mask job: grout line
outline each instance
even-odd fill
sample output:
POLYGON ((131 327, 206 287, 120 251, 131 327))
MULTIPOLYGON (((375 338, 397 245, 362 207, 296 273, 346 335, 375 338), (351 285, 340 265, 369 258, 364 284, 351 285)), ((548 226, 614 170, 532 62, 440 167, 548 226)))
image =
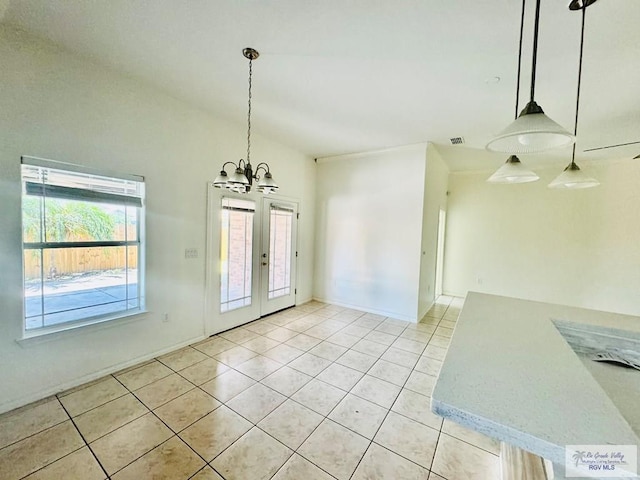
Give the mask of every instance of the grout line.
POLYGON ((72 423, 72 424, 87 447, 104 473, 106 478, 107 479, 111 478, 106 469, 96 454, 91 446, 86 440, 85 436, 81 432, 73 418, 70 414, 67 409, 58 398, 59 403, 62 407, 72 423))
MULTIPOLYGON (((5 449, 9 447, 17 444, 29 438, 31 438, 50 429, 63 423, 71 419, 69 415, 67 418, 57 423, 51 425, 36 432, 21 438, 4 446, 0 448, 0 452, 5 449)), ((59 403, 59 399, 56 399, 59 403)), ((65 410, 65 413, 69 414, 65 410)))
MULTIPOLYGON (((440 444, 440 439, 443 434, 442 430, 441 428, 438 432, 438 436, 436 442, 432 459, 430 463, 429 470, 431 472, 434 465, 436 455, 438 448, 440 444)), ((443 428, 444 424, 444 422, 442 426, 443 428)))
MULTIPOLYGON (((357 463, 355 468, 350 477, 351 479, 355 473, 360 465, 366 454, 366 453, 374 442, 375 438, 384 424, 397 400, 402 391, 405 387, 411 376, 415 370, 415 366, 419 360, 420 357, 426 348, 428 342, 423 349, 421 354, 420 354, 418 359, 413 366, 409 374, 403 383, 398 393, 391 404, 384 417, 382 421, 378 427, 373 435, 369 445, 362 456, 357 463)), ((402 456, 397 453, 392 451, 393 450, 387 449, 390 451, 400 456, 402 456)), ((390 345, 383 354, 391 348, 390 345)), ((383 448, 387 448, 384 445, 383 448)), ((380 359, 383 356, 381 355, 380 359)), ((434 454, 435 456, 435 449, 434 454)), ((404 329, 403 332, 404 334, 404 329)))
MULTIPOLYGON (((205 462, 205 466, 209 463, 185 441, 161 418, 151 409, 139 398, 135 394, 133 391, 129 390, 132 395, 144 406, 148 409, 148 413, 150 413, 166 426, 172 434, 170 437, 158 445, 155 446, 119 469, 118 472, 122 470, 128 466, 141 458, 152 451, 165 443, 170 440, 174 437, 176 437, 190 449, 199 457, 205 462)), ((189 391, 184 393, 175 398, 178 398, 183 395, 193 390, 194 389, 190 389, 189 391)), ((128 388, 124 384, 123 387, 128 388)), ((210 413, 212 412, 208 412, 205 416, 210 413)), ((170 402, 166 402, 164 405, 170 402)), ((155 408, 159 408, 161 405, 155 408)), ((162 377, 165 378, 167 377, 162 377)), ((140 418, 142 417, 137 417, 140 418)), ((205 417, 200 417, 203 418, 205 417)), ((132 422, 127 422, 130 423, 132 422)))
POLYGON ((447 435, 447 436, 459 441, 484 452, 493 456, 500 458, 500 454, 497 454, 484 448, 472 443, 469 441, 458 437, 451 433, 443 431, 442 429, 442 434, 447 435))
MULTIPOLYGON (((82 412, 75 415, 75 417, 78 417, 85 414, 95 410, 123 397, 127 395, 128 395, 129 391, 127 388, 127 392, 112 398, 105 402, 95 406, 87 410, 82 412)), ((116 381, 118 381, 117 378, 116 381)), ((113 375, 108 375, 111 376, 113 375)), ((66 412, 66 407, 65 410, 66 412)))

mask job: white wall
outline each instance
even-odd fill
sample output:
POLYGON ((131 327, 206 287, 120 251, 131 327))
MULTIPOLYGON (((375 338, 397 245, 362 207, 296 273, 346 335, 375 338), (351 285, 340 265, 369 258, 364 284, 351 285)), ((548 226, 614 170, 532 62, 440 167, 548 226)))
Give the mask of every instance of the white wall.
POLYGON ((471 290, 629 314, 640 315, 640 177, 640 162, 636 159, 592 166, 587 171, 601 181, 601 187, 575 191, 557 191, 548 189, 547 185, 562 168, 537 170, 542 179, 537 182, 519 185, 491 185, 484 182, 490 173, 455 173, 450 175, 445 263, 445 293, 462 295, 471 290))
POLYGON ((382 314, 396 318, 415 321, 417 314, 425 159, 425 144, 382 151, 319 159, 317 173, 316 230, 314 298, 382 314))
POLYGON ((424 190, 422 236, 418 312, 418 319, 423 318, 435 300, 436 266, 438 239, 439 217, 440 209, 447 210, 447 191, 449 171, 439 152, 433 144, 429 143, 426 150, 426 164, 424 184, 424 190))
MULTIPOLYGON (((0 260, 0 366, 0 412, 202 337, 205 270, 206 181, 214 179, 223 161, 244 157, 246 142, 244 127, 228 124, 138 81, 119 74, 6 27, 0 27, 0 260), (19 345, 15 340, 21 337, 22 286, 20 207, 20 155, 30 155, 145 176, 147 196, 147 305, 149 313, 132 321, 98 329, 94 328, 41 343, 19 345), (184 260, 184 248, 196 247, 200 255, 198 259, 184 260), (161 312, 169 313, 170 322, 161 323, 161 312)), ((295 151, 256 135, 252 139, 254 161, 268 161, 283 195, 301 198, 301 217, 299 235, 299 261, 298 302, 311 299, 312 287, 315 165, 312 160, 295 151)))

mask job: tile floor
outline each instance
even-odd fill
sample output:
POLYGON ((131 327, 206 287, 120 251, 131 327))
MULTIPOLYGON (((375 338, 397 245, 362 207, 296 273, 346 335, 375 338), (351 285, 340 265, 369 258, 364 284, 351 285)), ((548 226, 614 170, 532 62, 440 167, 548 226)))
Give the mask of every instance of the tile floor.
POLYGON ((286 310, 137 366, 0 416, 0 478, 4 480, 22 479, 97 479, 292 480, 363 479, 426 480, 499 479, 499 443, 431 414, 429 398, 459 313, 459 299, 441 299, 420 323, 414 324, 317 302, 312 302, 286 310))

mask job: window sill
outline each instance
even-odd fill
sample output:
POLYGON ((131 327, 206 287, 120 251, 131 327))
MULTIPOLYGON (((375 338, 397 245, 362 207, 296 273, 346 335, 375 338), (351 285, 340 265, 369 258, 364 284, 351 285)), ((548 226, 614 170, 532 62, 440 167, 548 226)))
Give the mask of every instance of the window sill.
POLYGON ((147 317, 148 311, 144 309, 124 313, 112 315, 90 320, 44 329, 40 329, 34 332, 24 332, 22 337, 15 340, 21 347, 26 348, 53 341, 70 338, 79 335, 119 326, 137 321, 147 317))

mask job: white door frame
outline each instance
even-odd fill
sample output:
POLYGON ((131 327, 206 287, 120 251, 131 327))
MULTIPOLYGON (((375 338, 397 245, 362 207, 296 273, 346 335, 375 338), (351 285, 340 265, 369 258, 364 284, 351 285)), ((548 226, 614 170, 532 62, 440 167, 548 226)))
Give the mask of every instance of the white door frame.
POLYGON ((444 261, 445 238, 446 222, 446 209, 440 208, 439 212, 437 237, 436 260, 436 273, 434 294, 436 299, 443 294, 444 261))
POLYGON ((289 307, 295 305, 296 301, 297 271, 297 235, 298 211, 299 205, 297 201, 285 200, 276 196, 263 197, 261 258, 260 257, 261 269, 261 277, 262 281, 260 286, 261 308, 261 317, 289 307), (269 266, 272 260, 269 256, 270 244, 270 222, 271 204, 280 204, 283 206, 292 208, 292 232, 290 257, 290 294, 272 299, 268 299, 269 275, 269 266))
MULTIPOLYGON (((252 192, 245 194, 237 194, 228 190, 214 187, 212 182, 207 182, 207 216, 206 235, 204 328, 206 337, 260 318, 261 314, 261 294, 262 290, 260 265, 262 249, 261 245, 263 226, 263 194, 252 192), (224 313, 220 313, 220 290, 221 286, 220 263, 220 224, 221 202, 222 197, 228 197, 254 201, 256 208, 254 216, 253 235, 252 303, 250 307, 245 307, 224 313)), ((271 194, 267 198, 293 204, 300 206, 300 200, 292 197, 271 194)), ((292 278, 297 279, 297 264, 296 270, 291 272, 292 278)), ((266 244, 266 251, 270 247, 266 244)))

